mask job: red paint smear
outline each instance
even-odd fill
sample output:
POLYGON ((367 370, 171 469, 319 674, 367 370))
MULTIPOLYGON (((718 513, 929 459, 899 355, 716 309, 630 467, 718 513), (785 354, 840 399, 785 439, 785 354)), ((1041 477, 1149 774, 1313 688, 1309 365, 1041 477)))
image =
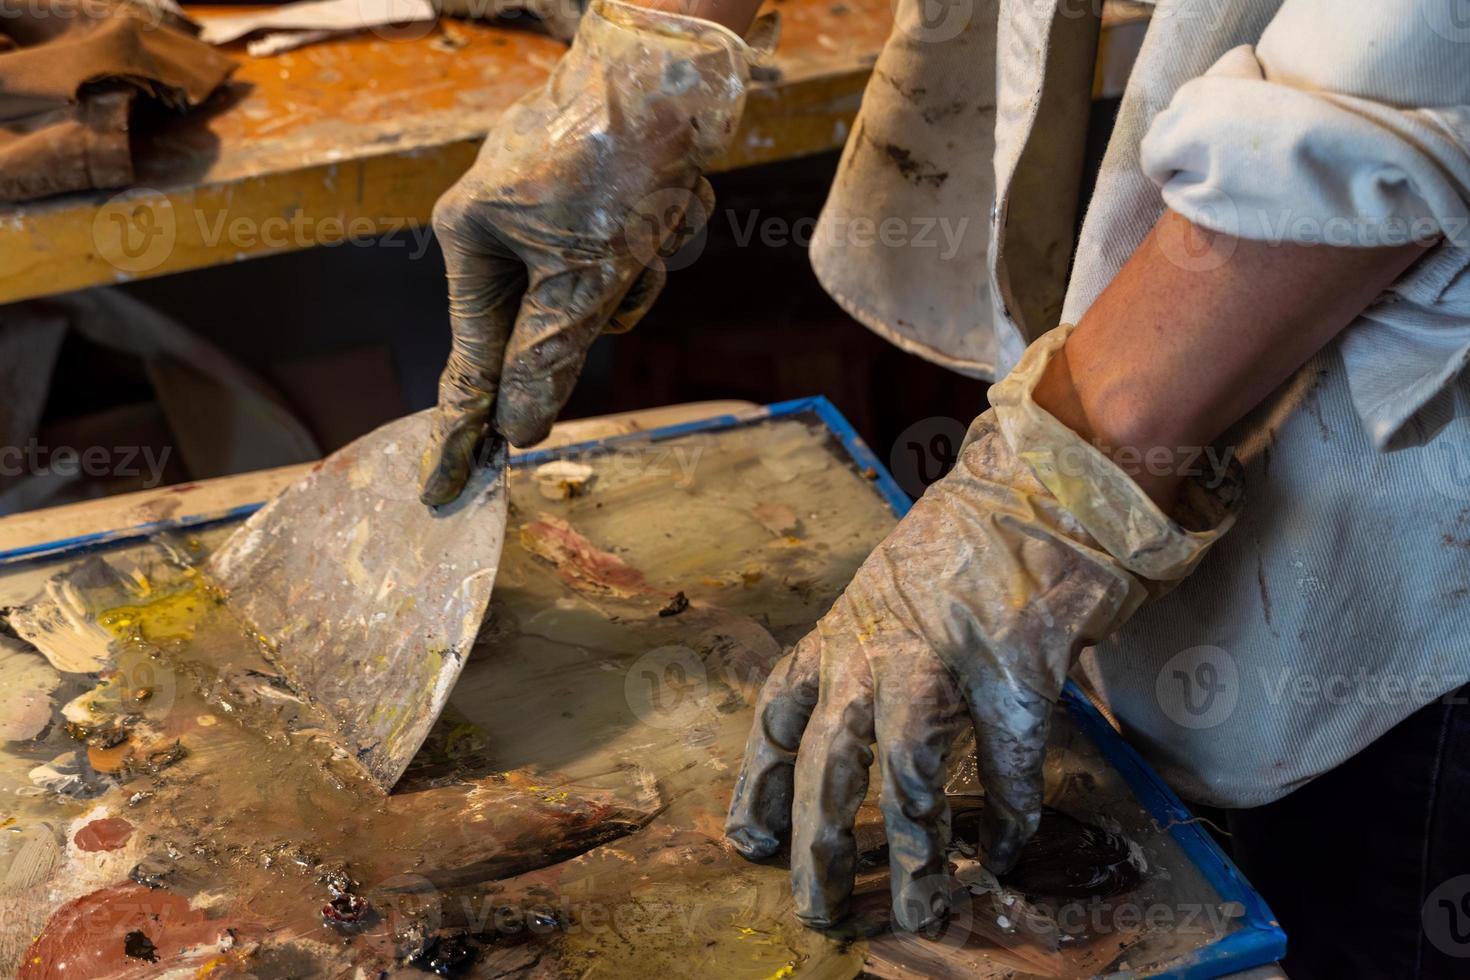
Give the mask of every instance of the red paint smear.
POLYGON ((630 597, 650 591, 642 572, 611 553, 600 549, 568 523, 553 516, 542 516, 526 526, 521 535, 523 545, 531 552, 555 564, 563 581, 576 590, 630 597))
POLYGON ((220 939, 231 925, 242 935, 245 931, 238 923, 209 919, 205 912, 192 909, 186 899, 163 889, 150 889, 130 882, 96 891, 63 905, 53 913, 42 932, 25 953, 17 980, 40 980, 46 978, 73 980, 79 977, 153 977, 167 969, 186 965, 215 956, 220 939), (158 963, 128 957, 123 950, 126 933, 139 929, 156 945, 158 963))
POLYGON ((132 825, 125 819, 118 817, 110 817, 91 821, 80 829, 74 836, 73 841, 80 850, 90 852, 114 850, 124 845, 130 837, 133 829, 132 825))

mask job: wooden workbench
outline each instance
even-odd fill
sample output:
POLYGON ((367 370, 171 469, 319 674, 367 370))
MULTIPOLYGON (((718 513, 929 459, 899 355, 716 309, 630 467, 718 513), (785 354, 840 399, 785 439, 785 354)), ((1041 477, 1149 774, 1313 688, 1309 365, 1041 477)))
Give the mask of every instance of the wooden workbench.
MULTIPOLYGON (((238 43, 225 49, 242 63, 228 87, 195 114, 144 127, 136 141, 137 187, 122 194, 80 194, 0 209, 0 303, 231 262, 244 258, 403 230, 426 221, 437 196, 467 168, 484 133, 507 106, 545 78, 564 49, 560 43, 536 33, 446 18, 436 25, 414 25, 321 43, 273 57, 251 58, 238 43)), ((753 86, 737 140, 718 168, 728 169, 840 148, 877 55, 890 29, 892 0, 770 0, 783 16, 783 37, 773 63, 780 77, 753 86)), ((1149 7, 1131 0, 1108 0, 1096 77, 1098 95, 1118 94, 1142 35, 1149 7)), ((242 8, 189 7, 201 19, 242 8)))

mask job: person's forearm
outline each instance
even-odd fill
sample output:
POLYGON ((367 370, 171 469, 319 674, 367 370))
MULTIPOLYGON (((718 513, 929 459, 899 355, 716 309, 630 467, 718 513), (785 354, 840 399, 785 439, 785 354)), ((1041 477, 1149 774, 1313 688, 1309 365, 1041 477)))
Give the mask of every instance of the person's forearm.
POLYGON ((762 0, 631 0, 634 4, 652 9, 692 16, 719 23, 743 36, 753 22, 762 0))
POLYGON ((1268 395, 1340 331, 1425 251, 1425 245, 1361 248, 1275 244, 1230 238, 1199 228, 1173 212, 1166 213, 1081 320, 1035 390, 1035 401, 1059 420, 1112 455, 1162 508, 1172 507, 1185 469, 1198 453, 1268 395), (1162 458, 1160 446, 1172 453, 1173 466, 1143 465, 1141 460, 1162 458))

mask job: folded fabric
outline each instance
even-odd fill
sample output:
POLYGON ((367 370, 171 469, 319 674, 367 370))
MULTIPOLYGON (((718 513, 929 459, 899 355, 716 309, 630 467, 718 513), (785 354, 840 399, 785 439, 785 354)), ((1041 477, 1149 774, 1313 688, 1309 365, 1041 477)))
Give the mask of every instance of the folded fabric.
MULTIPOLYGON (((1381 37, 1366 28, 1335 45, 1337 61, 1321 57, 1332 38, 1308 38, 1305 31, 1288 32, 1274 24, 1257 49, 1245 44, 1225 53, 1204 75, 1181 85, 1167 108, 1156 116, 1140 146, 1140 162, 1169 207, 1199 225, 1249 240, 1361 248, 1438 240, 1433 249, 1346 329, 1340 344, 1354 404, 1375 447, 1384 450, 1424 444, 1451 420, 1448 391, 1470 361, 1470 100, 1470 49, 1421 26, 1358 51, 1352 37, 1381 37)), ((1321 5, 1311 0, 1286 6, 1296 24, 1321 5)))
POLYGON ((65 0, 34 0, 23 15, 0 24, 7 45, 0 45, 0 201, 17 202, 74 190, 122 187, 134 180, 127 121, 136 99, 142 96, 179 111, 200 104, 232 73, 236 63, 178 28, 156 8, 129 3, 76 5, 65 0))

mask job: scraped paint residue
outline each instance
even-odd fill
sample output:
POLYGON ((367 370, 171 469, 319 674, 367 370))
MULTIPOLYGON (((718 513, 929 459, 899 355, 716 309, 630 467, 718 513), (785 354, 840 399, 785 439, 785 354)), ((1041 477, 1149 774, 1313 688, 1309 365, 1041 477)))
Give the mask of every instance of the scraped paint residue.
POLYGON ((529 552, 555 565, 561 578, 572 587, 619 597, 633 597, 648 589, 643 573, 629 565, 616 555, 595 546, 592 542, 563 519, 543 514, 525 526, 520 535, 522 545, 529 552))

